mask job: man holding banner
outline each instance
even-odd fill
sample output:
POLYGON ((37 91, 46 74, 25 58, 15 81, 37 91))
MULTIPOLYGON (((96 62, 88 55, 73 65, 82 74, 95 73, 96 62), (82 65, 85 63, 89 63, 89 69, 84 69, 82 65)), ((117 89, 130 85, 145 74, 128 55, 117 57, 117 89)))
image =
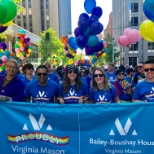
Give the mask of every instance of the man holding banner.
POLYGON ((30 102, 32 97, 32 102, 35 103, 54 103, 55 97, 56 96, 58 95, 58 86, 54 81, 50 80, 48 80, 48 70, 46 66, 44 65, 39 65, 36 70, 36 74, 37 80, 35 80, 29 83, 28 84, 25 89, 25 101, 30 102))
POLYGON ((137 84, 135 88, 134 94, 133 97, 133 101, 136 102, 146 101, 147 102, 154 102, 154 61, 150 61, 152 60, 148 61, 145 62, 143 68, 144 66, 145 75, 145 79, 137 84))

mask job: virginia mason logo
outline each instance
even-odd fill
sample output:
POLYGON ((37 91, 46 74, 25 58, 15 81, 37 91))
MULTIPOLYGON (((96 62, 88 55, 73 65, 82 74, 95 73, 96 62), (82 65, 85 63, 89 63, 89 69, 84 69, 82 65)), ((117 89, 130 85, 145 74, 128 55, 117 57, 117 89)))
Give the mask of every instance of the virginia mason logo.
MULTIPOLYGON (((123 128, 121 123, 118 118, 117 118, 115 122, 116 127, 120 135, 123 136, 127 135, 132 125, 132 123, 129 117, 128 119, 129 120, 127 120, 125 125, 124 128, 123 128)), ((109 135, 113 136, 114 135, 115 135, 114 131, 112 128, 109 135)), ((132 134, 133 136, 137 135, 137 134, 136 130, 133 130, 132 134)))
MULTIPOLYGON (((40 130, 42 128, 45 121, 45 117, 41 114, 39 120, 37 121, 34 116, 30 113, 29 114, 29 118, 34 130, 40 130)), ((27 124, 24 124, 23 129, 24 130, 28 130, 27 124)), ((47 130, 52 130, 52 129, 51 125, 48 125, 46 129, 47 130)))

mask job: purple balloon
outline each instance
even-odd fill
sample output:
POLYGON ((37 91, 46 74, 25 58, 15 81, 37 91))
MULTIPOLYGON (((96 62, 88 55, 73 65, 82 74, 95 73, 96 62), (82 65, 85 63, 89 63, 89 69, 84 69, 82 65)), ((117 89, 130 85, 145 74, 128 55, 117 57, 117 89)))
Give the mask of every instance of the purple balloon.
POLYGON ((84 18, 89 19, 89 15, 86 13, 81 13, 79 17, 79 21, 82 17, 86 17, 84 18))
POLYGON ((83 34, 79 28, 78 26, 74 31, 74 34, 77 38, 79 35, 83 35, 83 34))
POLYGON ((104 47, 104 46, 102 42, 100 42, 96 45, 98 46, 95 46, 93 50, 95 51, 93 52, 98 52, 102 50, 104 47))
POLYGON ((92 23, 91 28, 91 34, 94 35, 100 34, 103 30, 103 26, 100 22, 96 21, 92 23))
POLYGON ((85 49, 86 56, 87 55, 92 55, 94 52, 93 48, 87 45, 85 49))
POLYGON ((79 29, 83 32, 85 32, 86 31, 90 24, 89 25, 89 20, 87 18, 83 17, 79 19, 78 24, 79 29))
POLYGON ((87 38, 84 36, 80 35, 78 36, 76 41, 79 48, 81 49, 85 48, 85 47, 87 43, 87 38))
POLYGON ((8 47, 7 46, 5 42, 1 42, 3 43, 0 43, 0 48, 4 50, 8 47))
POLYGON ((95 15, 91 15, 89 18, 89 23, 91 24, 96 21, 98 21, 98 17, 95 15))
POLYGON ((92 14, 93 15, 95 15, 99 18, 102 16, 103 12, 101 7, 95 7, 94 9, 93 7, 92 14))
POLYGON ((5 27, 0 25, 0 33, 4 32, 8 27, 7 26, 5 27))

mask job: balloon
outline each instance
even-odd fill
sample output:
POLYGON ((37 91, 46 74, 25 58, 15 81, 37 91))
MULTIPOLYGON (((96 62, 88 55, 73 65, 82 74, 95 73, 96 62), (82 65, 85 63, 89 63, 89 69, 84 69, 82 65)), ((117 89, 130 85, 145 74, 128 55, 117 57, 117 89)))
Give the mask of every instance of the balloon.
POLYGON ((129 44, 136 43, 138 41, 139 35, 140 35, 138 30, 134 29, 131 29, 131 30, 127 37, 128 37, 129 43, 129 44))
POLYGON ((81 35, 78 36, 76 41, 79 48, 81 49, 85 48, 85 47, 87 43, 87 38, 81 35))
POLYGON ((87 45, 85 49, 85 53, 88 57, 88 55, 92 55, 94 53, 93 48, 87 45))
POLYGON ((102 42, 100 42, 96 45, 98 46, 95 46, 93 50, 96 52, 98 52, 102 50, 103 48, 104 47, 102 42))
POLYGON ((153 40, 154 40, 154 23, 150 21, 147 22, 149 23, 147 23, 145 28, 145 32, 150 39, 153 40))
POLYGON ((89 18, 89 23, 91 24, 96 21, 98 21, 98 17, 95 15, 91 15, 89 18))
POLYGON ((71 48, 75 50, 78 48, 78 47, 76 43, 76 38, 75 37, 71 37, 68 39, 68 43, 71 48))
POLYGON ((11 19, 12 21, 17 14, 17 7, 15 3, 11 0, 1 0, 1 3, 3 3, 7 9, 7 16, 3 22, 1 23, 4 24, 10 21, 11 19))
POLYGON ((87 13, 90 14, 95 6, 96 6, 96 1, 94 0, 85 0, 84 5, 84 7, 87 13))
POLYGON ((126 28, 124 31, 124 35, 128 36, 131 30, 131 28, 126 28))
POLYGON ((92 14, 93 15, 95 15, 99 18, 102 16, 103 12, 101 7, 95 7, 94 9, 93 7, 92 14))
POLYGON ((7 55, 6 57, 5 55, 1 57, 2 61, 5 62, 6 62, 8 58, 7 59, 7 55))
POLYGON ((6 6, 2 3, 0 1, 0 24, 6 19, 7 15, 7 10, 6 6))
POLYGON ((84 18, 89 19, 89 15, 86 13, 81 13, 79 17, 79 21, 82 17, 86 17, 84 18))
POLYGON ((0 48, 4 50, 8 47, 7 46, 5 42, 1 42, 3 43, 0 43, 0 48))
POLYGON ((87 18, 83 17, 79 19, 78 24, 79 29, 83 32, 86 31, 89 26, 89 20, 87 18))
POLYGON ((3 26, 10 26, 14 23, 13 22, 12 20, 2 25, 3 26))
POLYGON ((125 35, 123 35, 118 38, 118 42, 119 44, 123 46, 127 46, 129 43, 128 37, 125 35), (121 43, 119 43, 119 42, 120 42, 121 43))
POLYGON ((8 58, 10 55, 10 54, 9 50, 5 50, 4 55, 6 55, 8 58))
POLYGON ((146 27, 149 22, 149 20, 146 20, 142 22, 139 29, 141 36, 146 40, 150 42, 153 42, 153 40, 149 38, 146 32, 146 27))
POLYGON ((83 35, 83 34, 79 27, 77 27, 74 31, 74 34, 77 38, 79 35, 83 35))
POLYGON ((5 27, 0 25, 0 33, 4 32, 8 27, 5 27))
MULTIPOLYGON (((102 34, 101 33, 95 36, 97 36, 99 40, 99 42, 102 38, 102 34)), ((102 41, 101 40, 101 42, 102 42, 102 41)))
POLYGON ((94 35, 92 36, 90 36, 88 40, 88 45, 91 47, 93 47, 97 45, 99 40, 98 41, 98 37, 94 35))
POLYGON ((146 0, 143 5, 143 10, 146 17, 150 20, 154 22, 154 8, 153 10, 154 6, 154 1, 152 0, 146 0))
POLYGON ((92 23, 91 28, 91 33, 92 35, 96 35, 102 32, 103 30, 103 26, 100 22, 96 21, 92 23))
POLYGON ((3 63, 1 59, 0 60, 0 64, 2 64, 3 63))

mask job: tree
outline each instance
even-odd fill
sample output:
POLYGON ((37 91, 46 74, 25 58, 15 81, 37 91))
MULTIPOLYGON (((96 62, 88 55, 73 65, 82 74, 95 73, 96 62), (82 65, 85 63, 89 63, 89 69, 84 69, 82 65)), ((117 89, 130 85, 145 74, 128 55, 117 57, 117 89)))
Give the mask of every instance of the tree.
POLYGON ((41 63, 42 63, 48 59, 48 57, 49 57, 54 54, 55 54, 61 58, 63 57, 64 53, 63 54, 64 50, 64 47, 61 41, 58 37, 57 35, 56 37, 56 32, 51 28, 49 28, 49 29, 41 33, 41 41, 39 43, 38 47, 38 51, 41 55, 42 59, 41 58, 41 63))
MULTIPOLYGON (((117 45, 113 40, 110 34, 108 32, 107 34, 104 39, 104 40, 107 44, 108 51, 105 58, 104 58, 107 63, 111 63, 112 61, 112 57, 113 53, 112 55, 113 51, 113 44, 114 46, 114 50, 117 45)), ((120 51, 118 52, 117 50, 116 54, 114 51, 114 62, 117 62, 117 57, 119 57, 120 51)))

